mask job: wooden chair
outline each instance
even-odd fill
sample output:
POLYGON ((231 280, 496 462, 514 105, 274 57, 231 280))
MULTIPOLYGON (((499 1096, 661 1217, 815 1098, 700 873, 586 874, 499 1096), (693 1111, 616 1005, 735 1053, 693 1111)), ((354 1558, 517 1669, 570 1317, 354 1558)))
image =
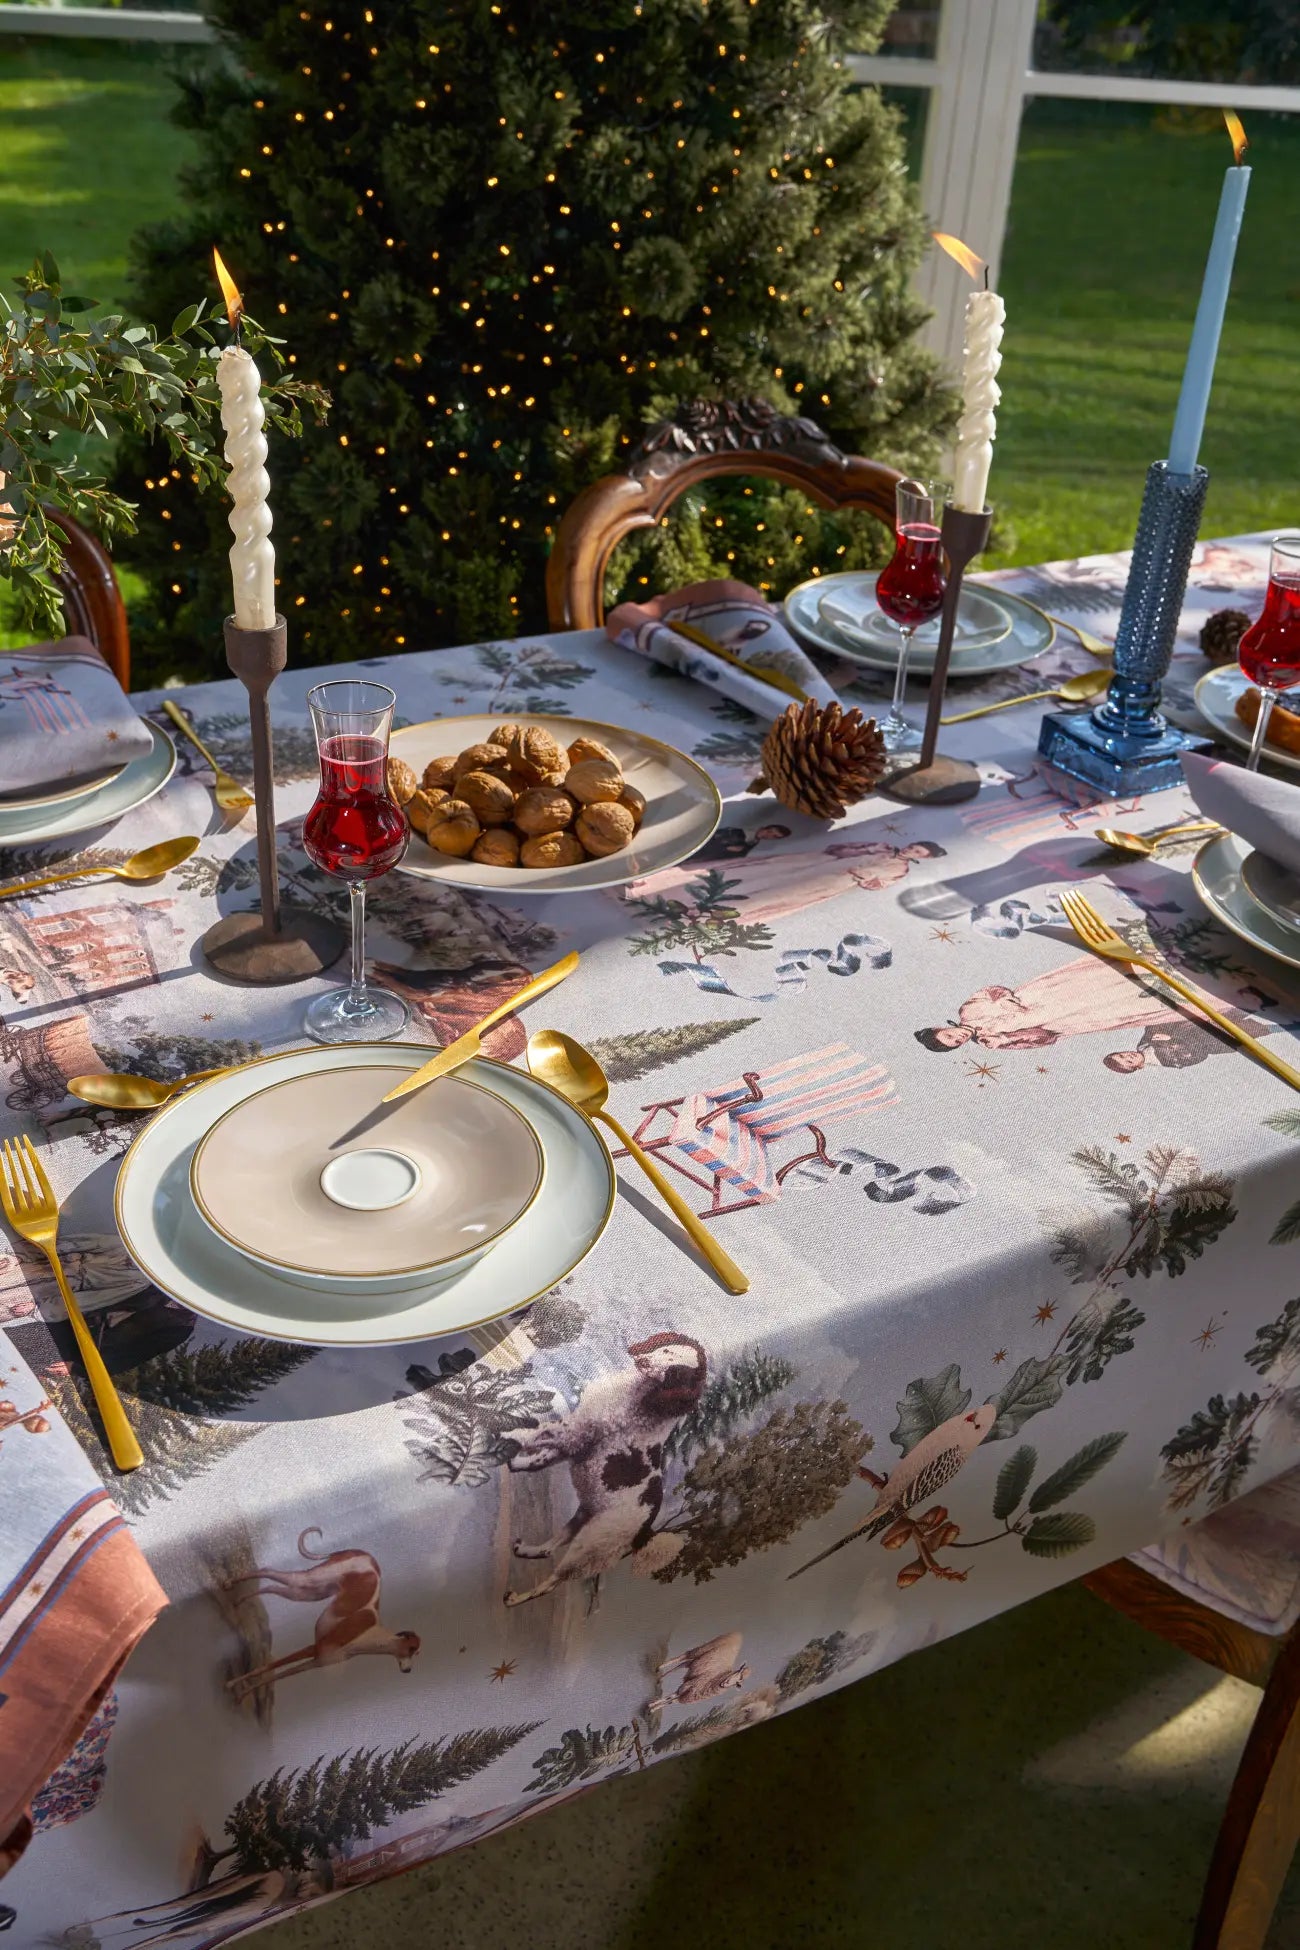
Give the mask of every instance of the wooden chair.
POLYGON ((125 691, 130 689, 130 642, 126 613, 112 560, 96 537, 70 517, 53 509, 46 509, 47 520, 60 531, 64 554, 62 567, 56 579, 62 593, 69 635, 82 635, 99 651, 125 691))
POLYGON ((1173 1541, 1104 1567, 1082 1580, 1093 1592, 1134 1621, 1222 1671, 1261 1687, 1262 1697, 1233 1783, 1208 1870, 1191 1950, 1261 1950, 1300 1835, 1300 1499, 1300 1469, 1294 1471, 1183 1531, 1173 1541), (1261 1594, 1261 1569, 1271 1590, 1261 1594))
POLYGON ((749 398, 733 402, 690 401, 680 405, 674 417, 655 426, 632 452, 625 470, 600 479, 577 495, 560 522, 546 570, 549 623, 556 629, 595 627, 602 624, 604 575, 615 546, 636 530, 655 525, 683 492, 703 481, 729 475, 763 476, 800 488, 825 508, 863 508, 893 529, 898 471, 879 462, 841 453, 813 420, 782 415, 766 400, 749 398))

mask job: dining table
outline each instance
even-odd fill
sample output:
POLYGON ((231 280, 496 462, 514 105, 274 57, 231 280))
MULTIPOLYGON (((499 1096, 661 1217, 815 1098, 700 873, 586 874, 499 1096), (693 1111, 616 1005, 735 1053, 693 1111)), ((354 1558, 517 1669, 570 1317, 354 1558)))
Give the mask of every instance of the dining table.
MULTIPOLYGON (((109 1499, 168 1600, 32 1807, 32 1839, 0 1883, 0 1920, 20 1945, 208 1945, 474 1841, 578 1792, 765 1721, 1179 1530, 1299 1464, 1300 1098, 1166 991, 1088 953, 1060 908, 1070 886, 1292 1062, 1300 1062, 1300 977, 1214 922, 1193 884, 1194 834, 1140 858, 1108 849, 1098 827, 1144 832, 1196 815, 1184 788, 1106 801, 1040 767, 1041 700, 946 727, 941 749, 979 765, 980 792, 960 805, 905 806, 875 792, 828 824, 753 791, 765 725, 738 705, 587 630, 396 655, 329 669, 390 684, 400 725, 476 714, 577 716, 658 737, 708 769, 725 803, 717 831, 682 865, 593 893, 479 892, 394 871, 370 887, 372 977, 410 1005, 409 1042, 444 1044, 569 950, 582 957, 572 978, 485 1034, 487 1056, 518 1066, 534 1028, 579 1036, 610 1078, 610 1105, 751 1279, 729 1293, 616 1145, 617 1199, 604 1235, 570 1276, 503 1319, 431 1342, 328 1348, 226 1329, 145 1280, 116 1231, 113 1182, 140 1119, 70 1097, 69 1079, 95 1070, 173 1077, 302 1045, 304 1008, 338 973, 283 987, 236 986, 208 970, 197 943, 219 914, 257 904, 255 825, 216 807, 208 764, 184 742, 166 789, 107 829, 0 854, 0 880, 118 859, 178 833, 202 836, 192 857, 151 885, 73 882, 0 902, 0 1138, 31 1137, 59 1194, 67 1272, 144 1450, 140 1469, 115 1471, 45 1259, 0 1235, 0 1511, 45 1444, 65 1443, 75 1490, 109 1499)), ((272 688, 280 887, 293 905, 343 920, 347 893, 306 859, 300 830, 318 778, 306 693, 320 677, 290 636, 290 665, 272 688)), ((1164 705, 1190 727, 1206 617, 1263 600, 1266 537, 1198 544, 1164 705)), ((1128 557, 1115 553, 993 573, 990 583, 1113 641, 1128 557)), ((153 722, 172 696, 231 773, 249 778, 247 695, 233 678, 135 698, 153 722)), ((948 712, 1051 687, 1097 660, 1062 626, 1034 664, 950 685, 948 712)), ((888 681, 849 661, 822 665, 845 702, 881 711, 888 681)))

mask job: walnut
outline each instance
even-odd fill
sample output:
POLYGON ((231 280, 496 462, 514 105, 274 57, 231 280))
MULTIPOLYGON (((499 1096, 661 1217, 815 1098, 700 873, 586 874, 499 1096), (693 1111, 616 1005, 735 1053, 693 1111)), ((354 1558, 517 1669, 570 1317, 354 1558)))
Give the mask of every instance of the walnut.
POLYGON ((449 794, 442 788, 422 788, 416 792, 406 804, 404 809, 411 827, 418 832, 425 833, 438 807, 449 799, 449 794))
POLYGON ((617 764, 602 759, 589 759, 571 767, 566 777, 565 789, 584 805, 601 802, 618 802, 624 788, 623 776, 617 764))
POLYGON ((632 813, 618 803, 600 802, 584 807, 577 821, 576 830, 577 836, 589 854, 598 857, 617 852, 630 841, 635 830, 632 813))
POLYGON ((492 767, 507 768, 507 754, 503 748, 494 744, 478 743, 467 748, 457 755, 453 762, 453 778, 457 784, 466 773, 492 767))
POLYGON ((471 857, 477 863, 494 867, 513 868, 519 864, 520 842, 515 833, 506 827, 497 827, 484 832, 474 844, 471 857))
POLYGON ((545 778, 564 777, 568 769, 567 754, 550 733, 541 727, 525 726, 508 748, 510 769, 528 786, 539 784, 545 778))
POLYGON ((635 831, 640 828, 645 812, 647 803, 644 794, 631 784, 625 784, 621 795, 617 803, 629 812, 632 816, 635 831))
POLYGON ((520 850, 520 865, 527 868, 547 868, 580 864, 585 856, 582 847, 572 833, 558 832, 532 837, 525 840, 520 850))
POLYGON ((438 788, 449 789, 455 781, 455 758, 448 756, 433 759, 426 765, 421 782, 426 789, 438 788))
POLYGON ((574 802, 565 792, 554 787, 539 786, 528 789, 521 794, 515 805, 513 818, 515 826, 526 836, 533 837, 564 830, 571 825, 575 812, 574 802))
POLYGON ((611 749, 596 739, 581 735, 568 746, 568 755, 571 766, 590 760, 603 760, 610 764, 617 766, 619 761, 611 749))
POLYGON ((419 787, 419 779, 411 766, 401 759, 390 757, 387 762, 387 780, 390 793, 400 805, 405 805, 412 799, 419 787))
POLYGON ((483 831, 470 806, 458 799, 445 799, 434 811, 426 831, 429 844, 437 850, 454 857, 467 857, 483 831))
POLYGON ((513 744, 522 734, 523 727, 516 723, 506 722, 495 727, 489 735, 489 742, 508 752, 513 744))
POLYGON ((504 825, 512 818, 515 802, 515 794, 512 786, 496 775, 483 770, 475 770, 461 775, 457 783, 457 796, 467 804, 484 827, 504 825))

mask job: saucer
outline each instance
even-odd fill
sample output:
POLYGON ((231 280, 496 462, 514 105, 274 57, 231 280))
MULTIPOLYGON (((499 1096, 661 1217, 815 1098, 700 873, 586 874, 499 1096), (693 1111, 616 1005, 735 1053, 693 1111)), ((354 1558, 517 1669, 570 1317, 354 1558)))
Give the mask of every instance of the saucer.
POLYGON ((0 811, 22 813, 32 810, 53 808, 67 804, 91 794, 118 777, 126 767, 122 763, 98 768, 95 772, 58 788, 32 788, 0 796, 0 811))
POLYGON ((1248 854, 1242 864, 1241 877, 1249 893, 1256 903, 1282 927, 1293 931, 1300 930, 1300 877, 1263 852, 1256 850, 1248 854))
POLYGON ((384 1299, 345 1286, 332 1293, 311 1291, 232 1248, 203 1221, 190 1195, 189 1172, 194 1150, 219 1116, 266 1087, 298 1075, 341 1068, 415 1069, 428 1060, 428 1045, 394 1044, 315 1046, 268 1057, 200 1084, 168 1103, 144 1125, 121 1161, 115 1191, 115 1218, 126 1250, 149 1282, 190 1310, 240 1333, 312 1345, 354 1347, 410 1343, 458 1333, 510 1315, 539 1298, 572 1272, 600 1238, 612 1211, 615 1185, 611 1156, 590 1122, 566 1100, 525 1072, 480 1056, 456 1073, 504 1100, 533 1127, 548 1165, 540 1192, 523 1216, 469 1269, 384 1299))
POLYGON ((528 1209, 544 1181, 544 1158, 533 1128, 511 1103, 459 1075, 444 1077, 388 1107, 380 1099, 409 1073, 407 1065, 319 1068, 255 1089, 216 1119, 194 1150, 189 1181, 198 1212, 229 1246, 299 1284, 371 1294, 409 1289, 469 1268, 528 1209))
POLYGON ((1293 928, 1284 926, 1252 898, 1242 877, 1242 867, 1251 850, 1246 842, 1230 832, 1213 836, 1197 851, 1192 870, 1193 883, 1205 906, 1217 920, 1252 947, 1294 968, 1300 969, 1300 936, 1293 928))
MULTIPOLYGON (((899 642, 897 630, 874 608, 875 574, 846 570, 811 579, 793 588, 783 602, 786 618, 797 637, 822 654, 892 673, 897 667, 899 642), (867 622, 850 630, 841 621, 831 622, 826 611, 831 604, 844 616, 846 601, 863 614, 879 619, 875 629, 867 622)), ((998 586, 966 583, 961 592, 950 672, 953 677, 975 677, 1030 662, 1050 648, 1055 639, 1055 626, 1042 610, 998 586)), ((939 626, 935 622, 916 631, 909 658, 909 673, 924 678, 934 669, 939 626)))
POLYGON ((113 777, 63 804, 53 805, 0 803, 0 848, 27 846, 68 836, 108 824, 151 798, 166 785, 176 766, 176 753, 169 737, 148 719, 144 720, 153 740, 150 750, 121 768, 113 777))

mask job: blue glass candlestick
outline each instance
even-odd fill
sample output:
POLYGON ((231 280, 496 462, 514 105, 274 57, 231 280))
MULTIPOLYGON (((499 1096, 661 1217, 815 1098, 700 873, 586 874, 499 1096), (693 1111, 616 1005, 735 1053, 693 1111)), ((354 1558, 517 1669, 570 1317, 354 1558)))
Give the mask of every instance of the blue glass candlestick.
POLYGON ((1208 484, 1208 471, 1198 464, 1190 476, 1172 475, 1163 459, 1149 468, 1115 645, 1112 680, 1105 701, 1093 711, 1045 715, 1040 734, 1038 752, 1055 768, 1113 795, 1160 789, 1182 783, 1181 754, 1187 750, 1205 750, 1210 740, 1177 730, 1160 713, 1161 684, 1172 659, 1177 627, 1208 484))

